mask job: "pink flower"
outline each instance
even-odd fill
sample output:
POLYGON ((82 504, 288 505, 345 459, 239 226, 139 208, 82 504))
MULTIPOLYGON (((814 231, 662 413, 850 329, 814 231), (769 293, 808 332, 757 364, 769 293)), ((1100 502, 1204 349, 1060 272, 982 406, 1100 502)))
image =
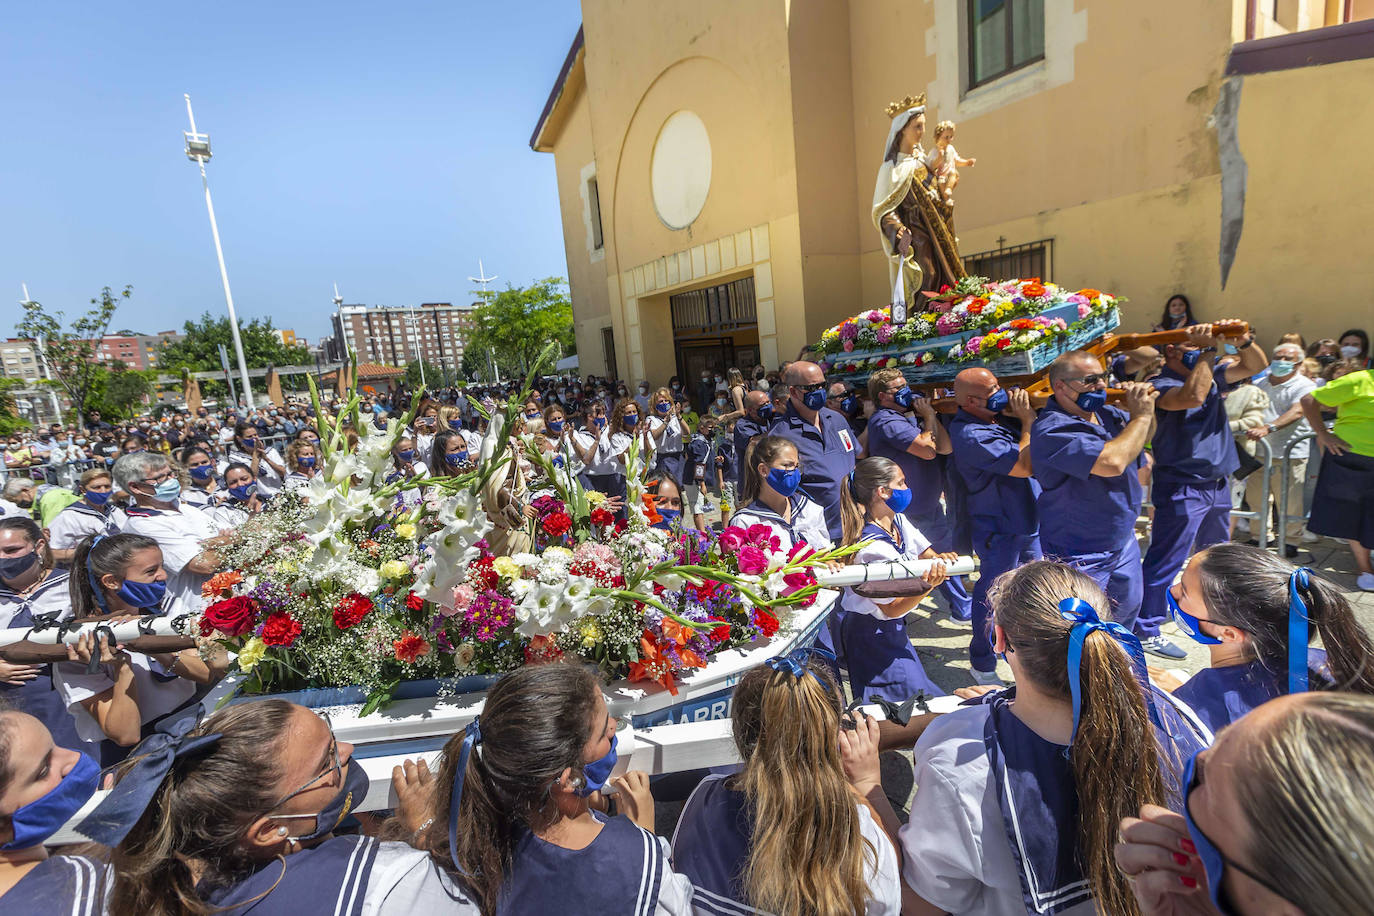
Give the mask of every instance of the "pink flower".
POLYGON ((737 554, 747 541, 745 530, 732 526, 724 529, 718 540, 721 551, 728 554, 737 554))
POLYGON ((740 549, 738 557, 738 564, 741 573, 749 575, 760 575, 767 571, 768 565, 768 559, 764 551, 749 543, 740 549))
POLYGON ((969 340, 965 346, 966 352, 972 354, 978 352, 984 337, 978 336, 969 340))
POLYGON ((762 524, 749 525, 745 532, 749 543, 767 550, 776 551, 780 549, 780 540, 774 533, 770 526, 762 524))
POLYGON ((864 314, 865 319, 872 323, 876 323, 884 320, 884 316, 880 311, 876 310, 871 310, 864 314))
POLYGON ((842 345, 845 352, 852 352, 855 347, 853 339, 844 339, 842 345))
POLYGON ((1050 325, 1061 330, 1067 330, 1067 322, 1062 318, 1056 318, 1051 321, 1050 325))
POLYGON ((936 329, 939 334, 944 335, 952 334, 960 330, 962 326, 962 322, 955 316, 948 314, 943 314, 936 320, 936 329))
POLYGON ((454 601, 452 609, 446 608, 439 608, 441 613, 446 616, 450 616, 461 612, 469 606, 475 596, 475 592, 469 585, 463 584, 454 589, 454 601))
POLYGON ((797 540, 788 555, 788 561, 789 563, 799 559, 804 559, 816 553, 805 541, 797 540))
POLYGON ((884 324, 879 326, 876 333, 876 337, 879 344, 885 344, 889 342, 893 335, 893 327, 889 324, 884 324))
POLYGON ((1091 305, 1081 302, 1077 306, 1078 316, 1080 319, 1085 318, 1091 313, 1091 305))

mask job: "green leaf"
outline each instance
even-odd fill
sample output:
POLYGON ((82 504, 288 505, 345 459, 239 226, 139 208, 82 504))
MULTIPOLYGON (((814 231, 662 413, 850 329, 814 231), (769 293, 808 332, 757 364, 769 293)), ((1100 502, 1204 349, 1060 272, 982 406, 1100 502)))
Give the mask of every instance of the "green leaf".
POLYGON ((370 692, 358 716, 364 717, 383 708, 391 702, 395 691, 399 685, 399 679, 393 679, 370 692))

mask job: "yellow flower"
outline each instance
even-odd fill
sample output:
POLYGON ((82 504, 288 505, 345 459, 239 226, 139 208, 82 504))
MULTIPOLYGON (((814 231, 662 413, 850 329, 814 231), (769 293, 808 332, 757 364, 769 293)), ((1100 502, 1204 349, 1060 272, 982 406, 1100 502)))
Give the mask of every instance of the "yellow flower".
POLYGON ((594 617, 587 617, 581 626, 582 644, 584 648, 592 648, 598 644, 603 638, 603 634, 598 623, 594 617))
POLYGON ((496 557, 493 563, 493 568, 500 576, 510 579, 516 579, 520 577, 522 571, 520 565, 516 563, 513 559, 507 556, 496 557))
POLYGON ((573 554, 571 550, 565 547, 557 546, 552 546, 545 549, 543 556, 548 557, 563 558, 571 560, 573 554))
POLYGON ((399 579, 407 575, 410 571, 409 565, 403 561, 399 560, 389 560, 380 565, 379 574, 386 579, 399 579))
POLYGON ((417 532, 416 526, 412 523, 408 522, 404 522, 395 527, 396 534, 403 539, 411 540, 415 539, 417 532))
POLYGON ((607 497, 602 491, 586 491, 586 497, 589 505, 594 508, 599 507, 606 501, 607 497))
POLYGON ((265 643, 257 636, 253 636, 238 650, 237 661, 240 670, 248 674, 264 657, 267 647, 265 643))

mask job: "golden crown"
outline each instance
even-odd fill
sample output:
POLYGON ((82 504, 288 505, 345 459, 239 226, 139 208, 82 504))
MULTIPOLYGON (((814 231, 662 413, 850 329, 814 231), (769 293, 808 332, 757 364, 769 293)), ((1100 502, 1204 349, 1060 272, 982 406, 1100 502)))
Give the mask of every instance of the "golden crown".
POLYGON ((888 104, 886 108, 886 112, 889 118, 894 118, 898 115, 914 107, 922 106, 926 106, 926 95, 923 91, 919 96, 907 96, 899 101, 888 104))

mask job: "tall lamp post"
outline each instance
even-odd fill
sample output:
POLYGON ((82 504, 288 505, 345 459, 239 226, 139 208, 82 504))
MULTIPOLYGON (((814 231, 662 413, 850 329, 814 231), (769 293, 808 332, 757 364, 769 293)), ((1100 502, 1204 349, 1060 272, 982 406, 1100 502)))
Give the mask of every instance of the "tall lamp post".
MULTIPOLYGON (((40 366, 44 379, 51 381, 52 377, 46 357, 45 342, 41 334, 35 343, 40 366)), ((52 406, 54 422, 62 423, 62 413, 58 397, 55 390, 50 387, 48 391, 52 406)), ((23 297, 20 301, 21 306, 25 306, 31 301, 26 284, 21 284, 23 297)))
POLYGON ((185 152, 188 158, 198 164, 202 179, 209 218, 225 295, 232 339, 242 383, 245 405, 248 410, 255 409, 250 381, 228 278, 204 163, 212 157, 209 135, 197 133, 189 95, 184 93, 191 130, 185 133, 185 152))
POLYGON ((409 308, 407 320, 410 334, 414 340, 417 353, 417 358, 419 365, 422 390, 427 390, 427 383, 425 375, 424 352, 420 342, 420 336, 417 330, 417 322, 420 320, 416 318, 413 306, 409 308))

